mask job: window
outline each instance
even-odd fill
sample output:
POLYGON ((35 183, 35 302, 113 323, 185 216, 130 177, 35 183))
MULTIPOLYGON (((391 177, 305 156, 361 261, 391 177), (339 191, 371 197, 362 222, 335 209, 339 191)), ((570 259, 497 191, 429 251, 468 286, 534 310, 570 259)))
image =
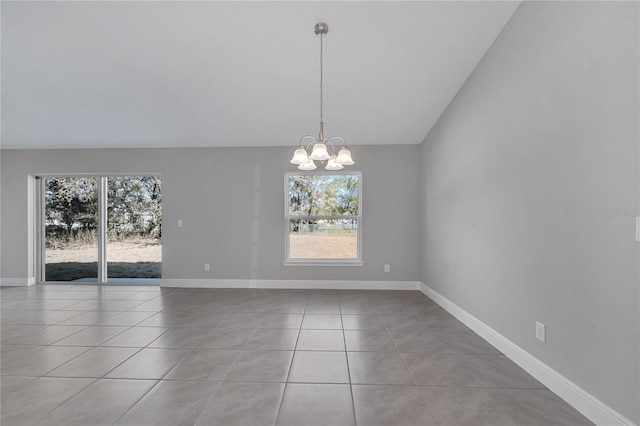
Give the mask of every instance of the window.
POLYGON ((285 205, 286 255, 285 265, 351 265, 358 266, 362 265, 361 252, 361 199, 360 195, 361 181, 361 173, 305 173, 293 172, 285 175, 285 183, 286 207, 285 205))

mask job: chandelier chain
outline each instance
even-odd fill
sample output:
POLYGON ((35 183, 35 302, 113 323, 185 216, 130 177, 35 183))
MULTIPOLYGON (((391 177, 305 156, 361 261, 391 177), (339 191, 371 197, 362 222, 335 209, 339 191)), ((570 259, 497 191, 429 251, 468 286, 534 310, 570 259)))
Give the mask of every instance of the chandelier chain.
POLYGON ((354 164, 351 154, 344 139, 339 136, 329 137, 325 142, 323 131, 324 123, 323 118, 324 64, 323 39, 328 31, 328 26, 323 22, 316 24, 314 30, 315 34, 320 36, 320 127, 318 138, 310 135, 306 135, 301 138, 299 145, 296 149, 290 163, 298 165, 298 169, 308 171, 317 169, 315 161, 319 161, 325 164, 325 169, 331 171, 340 170, 347 166, 354 164), (336 145, 340 140, 342 147, 336 153, 336 145), (305 149, 303 141, 311 139, 305 149), (309 152, 312 145, 313 149, 309 152))
POLYGON ((323 119, 323 35, 321 32, 320 37, 320 139, 323 140, 323 128, 324 124, 323 119))

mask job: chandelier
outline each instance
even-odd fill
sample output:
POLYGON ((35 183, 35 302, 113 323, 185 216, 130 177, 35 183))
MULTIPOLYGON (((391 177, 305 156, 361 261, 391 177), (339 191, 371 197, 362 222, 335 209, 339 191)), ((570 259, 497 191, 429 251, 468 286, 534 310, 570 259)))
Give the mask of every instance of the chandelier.
POLYGON ((325 170, 341 170, 345 166, 354 164, 349 150, 344 139, 338 136, 331 137, 325 141, 323 130, 324 125, 323 118, 323 38, 328 32, 328 25, 324 23, 315 24, 314 33, 320 37, 320 129, 318 138, 308 135, 303 136, 300 140, 299 145, 295 151, 293 157, 290 162, 297 165, 299 170, 313 170, 317 168, 315 161, 326 162, 325 170), (333 141, 342 141, 342 146, 340 150, 336 155, 336 148, 333 141), (304 143, 307 141, 309 141, 305 147, 304 143))

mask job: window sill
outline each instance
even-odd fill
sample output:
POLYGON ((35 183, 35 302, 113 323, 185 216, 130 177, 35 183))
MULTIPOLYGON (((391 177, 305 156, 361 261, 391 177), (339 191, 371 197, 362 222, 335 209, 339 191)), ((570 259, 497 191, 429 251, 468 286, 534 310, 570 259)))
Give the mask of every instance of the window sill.
POLYGON ((303 266, 307 267, 312 266, 323 266, 321 267, 330 266, 353 266, 360 267, 364 265, 364 262, 359 260, 286 260, 282 262, 284 266, 303 266))

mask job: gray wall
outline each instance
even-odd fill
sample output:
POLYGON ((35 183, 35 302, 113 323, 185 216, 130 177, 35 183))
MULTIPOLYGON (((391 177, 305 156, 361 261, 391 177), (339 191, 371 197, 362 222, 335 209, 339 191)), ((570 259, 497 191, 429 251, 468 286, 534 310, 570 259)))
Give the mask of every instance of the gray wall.
POLYGON ((638 66, 638 4, 629 2, 524 2, 422 144, 423 193, 422 222, 422 281, 566 377, 635 422, 639 422, 639 250, 634 238, 639 197, 638 66), (535 320, 547 324, 547 344, 535 340, 535 320), (617 209, 621 217, 608 217, 608 210, 617 209))
POLYGON ((158 173, 163 178, 163 278, 181 279, 220 278, 229 279, 419 281, 419 232, 417 227, 419 210, 419 145, 407 145, 393 147, 358 146, 351 149, 357 164, 352 169, 362 171, 363 235, 363 267, 284 267, 284 174, 297 168, 288 163, 294 148, 218 148, 77 150, 3 150, 1 158, 2 198, 2 278, 23 278, 34 276, 33 267, 28 264, 29 238, 27 233, 29 216, 27 175, 37 173, 158 173), (383 264, 391 264, 391 273, 383 273, 383 264), (204 263, 211 263, 211 272, 204 272, 204 263), (184 220, 184 228, 176 227, 179 218, 184 220))

